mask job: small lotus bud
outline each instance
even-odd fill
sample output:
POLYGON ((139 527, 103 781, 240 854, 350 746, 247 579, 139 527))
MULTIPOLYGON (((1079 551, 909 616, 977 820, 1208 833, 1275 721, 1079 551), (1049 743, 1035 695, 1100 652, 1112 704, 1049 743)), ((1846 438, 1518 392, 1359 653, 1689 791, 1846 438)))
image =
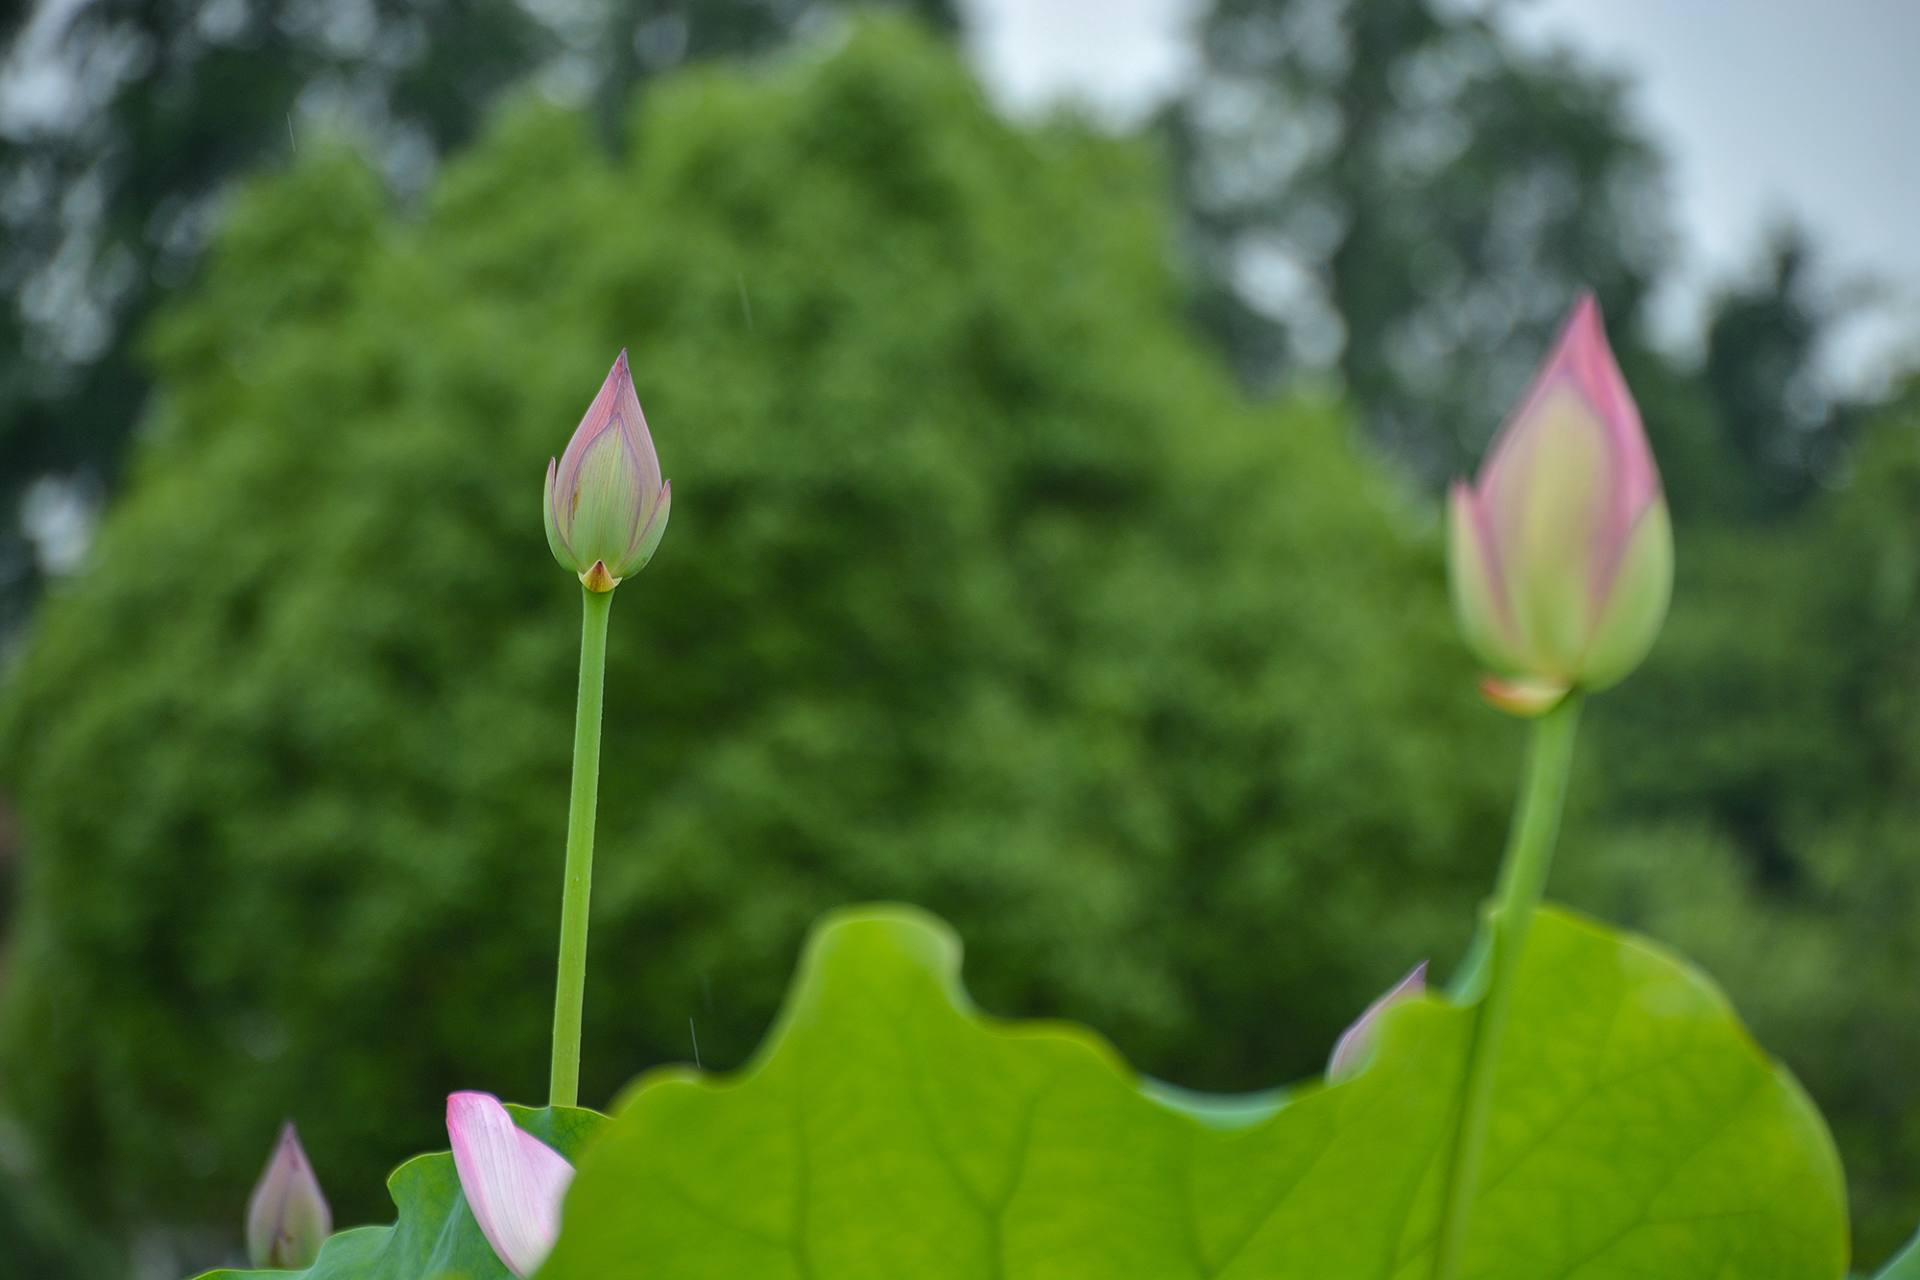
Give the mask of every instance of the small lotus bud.
POLYGON ((1584 294, 1576 304, 1556 345, 1515 414, 1507 421, 1473 485, 1455 482, 1449 500, 1449 566, 1454 610, 1468 646, 1493 672, 1482 685, 1491 701, 1518 714, 1540 714, 1575 688, 1598 691, 1624 678, 1646 656, 1666 615, 1674 559, 1669 514, 1640 416, 1607 342, 1596 301, 1584 294))
POLYGON ((544 495, 544 518, 549 544, 558 563, 575 572, 590 590, 606 592, 644 567, 659 544, 669 517, 670 485, 662 481, 659 462, 630 375, 627 353, 623 350, 559 459, 550 460, 544 495))
POLYGON ((536 1272, 552 1249, 559 1231, 561 1205, 574 1173, 572 1165, 554 1150, 515 1125, 506 1108, 492 1095, 461 1091, 448 1097, 447 1124, 457 1173, 466 1202, 498 1259, 519 1278, 536 1272))
POLYGON ((284 1124, 274 1151, 252 1193, 249 1204, 246 1235, 249 1257, 254 1267, 302 1269, 312 1265, 332 1228, 331 1211, 298 1139, 293 1123, 284 1124))
POLYGON ((1373 1046, 1379 1020, 1387 1009, 1398 1003, 1424 994, 1427 963, 1422 960, 1397 984, 1375 1000, 1339 1038, 1331 1055, 1326 1073, 1327 1084, 1337 1084, 1358 1074, 1373 1046))

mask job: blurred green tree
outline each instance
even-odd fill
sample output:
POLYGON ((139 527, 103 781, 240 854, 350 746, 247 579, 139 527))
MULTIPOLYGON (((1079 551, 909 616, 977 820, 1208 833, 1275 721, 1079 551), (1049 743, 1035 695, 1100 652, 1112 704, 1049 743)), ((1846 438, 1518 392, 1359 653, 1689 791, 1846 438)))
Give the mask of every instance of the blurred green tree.
POLYGON ((1871 293, 1864 287, 1833 296, 1818 283, 1819 256, 1807 230, 1789 222, 1773 231, 1756 278, 1723 288, 1710 306, 1701 376, 1717 413, 1732 462, 1709 497, 1723 520, 1760 522, 1791 513, 1823 484, 1841 477, 1850 448, 1864 423, 1880 408, 1870 398, 1835 387, 1825 368, 1825 342, 1871 293))
POLYGON ((954 22, 948 0, 595 0, 583 4, 536 5, 510 0, 83 0, 75 4, 16 5, 0 23, 0 64, 32 69, 34 85, 0 99, 15 109, 0 116, 0 257, 0 344, 19 357, 0 365, 0 637, 13 631, 38 591, 40 568, 21 520, 27 490, 47 478, 95 495, 115 481, 125 444, 142 415, 147 383, 134 340, 157 305, 195 275, 207 238, 239 175, 297 149, 296 116, 346 121, 373 142, 380 166, 403 187, 416 190, 429 179, 436 156, 466 141, 501 91, 534 75, 553 95, 586 102, 612 124, 639 80, 690 59, 766 51, 800 31, 865 4, 892 4, 946 26, 954 22))
POLYGON ((1427 485, 1468 468, 1517 392, 1577 284, 1596 286, 1655 445, 1681 534, 1674 613, 1648 667, 1593 709, 1595 770, 1576 791, 1589 817, 1570 831, 1564 888, 1575 900, 1679 943, 1721 974, 1833 1116, 1857 1184, 1862 1258, 1878 1256, 1910 1230, 1920 1146, 1920 1104, 1879 1073, 1913 1057, 1910 956, 1887 938, 1914 937, 1920 868, 1888 799, 1915 790, 1892 763, 1907 758, 1920 648, 1912 643, 1917 485, 1910 407, 1895 411, 1833 386, 1824 369, 1828 341, 1866 293, 1831 288, 1810 237, 1790 225, 1774 233, 1760 270, 1711 299, 1698 369, 1650 351, 1639 333, 1648 290, 1669 258, 1659 155, 1625 113, 1621 86, 1566 52, 1529 53, 1503 35, 1501 5, 1470 8, 1427 0, 1215 0, 1202 29, 1202 75, 1167 117, 1198 280, 1197 316, 1253 387, 1270 387, 1317 367, 1337 372, 1375 443, 1427 485))
POLYGON ((1353 451, 1341 414, 1312 400, 1254 410, 1186 333, 1164 253, 1160 172, 1135 149, 1064 126, 1025 132, 996 119, 959 63, 920 34, 882 24, 828 56, 763 74, 688 72, 646 94, 626 147, 609 160, 580 116, 532 105, 513 112, 434 182, 417 216, 398 211, 366 164, 320 146, 241 201, 200 287, 153 331, 159 411, 86 565, 43 609, 0 711, 0 773, 19 801, 27 875, 0 1031, 0 1073, 51 1182, 126 1221, 232 1221, 279 1119, 294 1114, 345 1222, 381 1213, 380 1174, 404 1152, 436 1144, 448 1089, 542 1095, 576 640, 576 586, 552 565, 535 514, 540 474, 624 342, 677 496, 659 558, 615 603, 584 1097, 603 1101, 640 1066, 690 1056, 689 1018, 708 1064, 740 1061, 764 1029, 807 920, 846 899, 903 897, 948 915, 976 948, 968 971, 989 1008, 1087 1018, 1147 1067, 1194 1086, 1262 1085, 1315 1070, 1343 1021, 1417 957, 1458 952, 1499 845, 1515 736, 1474 704, 1469 666, 1451 639, 1432 524, 1353 451))
POLYGON ((1679 365, 1646 345, 1644 306, 1673 255, 1661 154, 1628 113, 1625 81, 1596 69, 1574 50, 1526 48, 1506 28, 1507 4, 1470 7, 1425 0, 1214 0, 1200 26, 1200 73, 1159 122, 1170 146, 1195 280, 1194 313, 1250 386, 1268 390, 1308 372, 1338 375, 1375 444, 1430 487, 1471 469, 1580 286, 1594 288, 1661 455, 1677 521, 1743 522, 1781 517, 1842 470, 1848 450, 1875 403, 1832 386, 1823 369, 1828 338, 1872 295, 1872 286, 1831 289, 1811 237, 1792 223, 1775 229, 1756 277, 1723 287, 1711 303, 1700 370, 1679 365))
POLYGON ((1250 384, 1264 388, 1301 369, 1335 370, 1358 401, 1371 437, 1429 484, 1461 472, 1477 457, 1579 286, 1593 287, 1607 310, 1616 344, 1631 347, 1644 299, 1670 243, 1657 153, 1626 117, 1622 84, 1564 51, 1523 51, 1502 30, 1499 6, 1469 7, 1428 0, 1215 0, 1200 29, 1201 75, 1165 116, 1198 276, 1197 314, 1250 384))

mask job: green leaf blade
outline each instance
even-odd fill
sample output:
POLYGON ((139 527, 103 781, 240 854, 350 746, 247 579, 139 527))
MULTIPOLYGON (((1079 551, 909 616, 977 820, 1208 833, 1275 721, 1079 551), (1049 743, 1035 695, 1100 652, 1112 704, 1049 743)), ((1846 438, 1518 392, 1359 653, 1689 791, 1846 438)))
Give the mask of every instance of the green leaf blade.
MULTIPOLYGON (((920 913, 890 908, 838 914, 814 936, 787 1011, 753 1066, 726 1081, 679 1071, 642 1078, 584 1163, 566 1208, 566 1228, 542 1280, 571 1280, 642 1268, 650 1276, 956 1280, 1299 1276, 1322 1280, 1422 1280, 1438 1216, 1441 1159, 1453 1122, 1472 1010, 1429 1000, 1397 1008, 1384 1024, 1375 1062, 1339 1088, 1303 1087, 1268 1118, 1235 1130, 1211 1126, 1153 1099, 1102 1040, 1067 1025, 997 1023, 975 1014, 959 985, 959 946, 945 927, 920 913)), ((1712 985, 1666 953, 1556 912, 1542 912, 1522 971, 1464 1273, 1486 1280, 1838 1278, 1846 1273, 1845 1214, 1837 1163, 1824 1127, 1794 1083, 1755 1048, 1712 985)))
POLYGON ((1920 1280, 1920 1234, 1886 1264, 1883 1270, 1877 1273, 1877 1280, 1920 1280))
POLYGON ((1797 1083, 1755 1046, 1718 989, 1686 963, 1657 947, 1558 912, 1545 912, 1529 948, 1515 999, 1513 1033, 1503 1047, 1493 1119, 1463 1274, 1490 1276, 1841 1276, 1846 1270, 1844 1182, 1829 1133, 1797 1083))

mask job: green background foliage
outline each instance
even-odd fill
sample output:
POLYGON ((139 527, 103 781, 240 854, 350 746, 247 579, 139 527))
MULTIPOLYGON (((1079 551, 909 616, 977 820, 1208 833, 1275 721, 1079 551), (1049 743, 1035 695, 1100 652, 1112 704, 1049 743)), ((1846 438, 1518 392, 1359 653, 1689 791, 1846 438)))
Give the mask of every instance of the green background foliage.
POLYGON ((540 475, 624 342, 678 499, 667 543, 615 602, 583 1097, 600 1100, 646 1063, 688 1057, 690 1016, 709 1061, 739 1061, 760 1038, 806 922, 851 897, 919 901, 951 917, 983 956, 976 986, 993 1009, 1084 1017, 1157 1072, 1196 1086, 1262 1084, 1315 1070, 1340 1024, 1414 958, 1458 951, 1497 849, 1512 735, 1477 707, 1447 624, 1431 527, 1355 456, 1337 409, 1309 402, 1249 409, 1181 327, 1153 170, 1138 151, 1064 128, 1028 134, 997 121, 949 54, 891 25, 771 75, 691 74, 650 97, 613 160, 565 113, 518 109, 443 177, 418 215, 397 214, 355 160, 316 148, 239 208, 202 290, 154 332, 161 411, 86 575, 48 605, 8 698, 0 740, 34 849, 0 1044, 10 1101, 59 1184, 130 1219, 224 1220, 282 1115, 295 1115, 345 1222, 373 1215, 384 1170, 433 1140, 445 1092, 463 1086, 537 1097, 550 987, 579 589, 549 561, 534 518, 540 475))
POLYGON ((688 60, 765 51, 862 6, 894 7, 945 30, 956 18, 945 0, 599 0, 569 5, 530 5, 514 0, 87 0, 69 6, 13 4, 0 14, 0 39, 16 39, 26 61, 66 62, 76 103, 45 117, 0 110, 0 189, 10 196, 0 214, 0 287, 11 297, 0 308, 0 485, 0 635, 19 625, 38 590, 41 576, 18 516, 31 483, 53 475, 91 488, 118 478, 151 385, 138 340, 156 310, 197 274, 233 184, 258 166, 282 164, 317 127, 347 122, 359 132, 369 157, 399 186, 415 193, 432 176, 434 159, 471 141, 496 99, 539 71, 557 70, 597 123, 618 121, 637 85, 688 60))
MULTIPOLYGON (((417 106, 437 148, 480 135, 426 186, 395 181, 394 133, 329 147, 302 122, 296 156, 278 152, 280 98, 340 67, 311 61, 297 21, 252 54, 286 58, 245 110, 207 23, 116 100, 114 128, 208 162, 149 172, 112 223, 146 277, 93 373, 62 386, 0 370, 10 465, 114 469, 137 422, 126 488, 86 563, 39 613, 0 694, 0 920, 0 1271, 112 1273, 81 1249, 204 1229, 181 1256, 228 1238, 280 1119, 297 1116, 344 1223, 381 1216, 380 1179, 399 1158, 436 1143, 448 1089, 541 1095, 577 628, 573 585, 548 560, 533 513, 540 474, 624 343, 680 501, 660 557, 616 602, 585 1086, 600 1101, 644 1064, 691 1057, 734 1064, 758 1043, 805 923, 849 898, 892 896, 939 909, 974 945, 973 988, 995 1013, 1063 1013, 1101 1028, 1140 1067, 1193 1086, 1252 1087, 1312 1072, 1351 1013, 1422 955, 1447 968, 1492 872, 1519 734, 1476 705, 1446 618, 1429 501, 1402 485, 1471 455, 1530 366, 1573 281, 1599 284, 1675 506, 1680 575, 1671 623, 1645 669, 1591 708, 1555 890, 1696 955, 1821 1102, 1846 1156, 1863 1262, 1910 1234, 1920 1196, 1920 986, 1920 391, 1874 405, 1807 403, 1824 313, 1798 241, 1782 238, 1766 277, 1717 298, 1698 375, 1646 350, 1635 321, 1665 262, 1652 154, 1600 77, 1502 47, 1492 26, 1413 0, 1223 0, 1208 12, 1200 80, 1161 124, 1169 164, 1071 125, 1016 129, 995 120, 950 52, 893 27, 751 71, 676 73, 621 123, 630 39, 577 115, 528 100, 476 129, 511 65, 428 59, 394 102, 402 131, 417 106), (1383 211, 1306 263, 1338 301, 1346 400, 1301 390, 1307 359, 1231 295, 1228 245, 1302 231, 1287 214, 1328 203, 1383 211), (1267 132, 1208 133, 1207 93, 1257 83, 1272 131, 1331 118, 1353 140, 1294 173, 1235 166, 1267 132), (1508 329, 1462 342, 1436 367, 1377 363, 1399 334, 1445 324, 1480 280, 1518 300, 1508 329), (215 259, 130 349, 133 322, 193 272, 155 201, 191 221, 264 154, 274 168, 228 211, 215 259), (1565 180, 1579 193, 1562 220, 1495 244, 1477 219, 1517 189, 1565 180), (1384 165, 1406 120, 1447 118, 1473 145, 1429 172, 1384 165), (1295 65, 1274 32, 1338 29, 1365 11, 1367 60, 1295 65), (1443 101, 1388 101, 1438 58, 1475 69, 1443 101), (234 114, 249 122, 233 151, 196 149, 234 114), (1222 171, 1252 185, 1226 207, 1205 199, 1222 171), (1217 366, 1282 393, 1250 402, 1217 366)), ((68 182, 97 134, 41 148, 0 140, 7 182, 68 182)), ((696 27, 683 54, 768 46, 787 32, 753 24, 696 27)), ((44 257, 52 225, 7 242, 0 283, 44 257)), ((524 62, 556 34, 513 25, 524 62)), ((106 39, 128 7, 88 6, 106 39)))

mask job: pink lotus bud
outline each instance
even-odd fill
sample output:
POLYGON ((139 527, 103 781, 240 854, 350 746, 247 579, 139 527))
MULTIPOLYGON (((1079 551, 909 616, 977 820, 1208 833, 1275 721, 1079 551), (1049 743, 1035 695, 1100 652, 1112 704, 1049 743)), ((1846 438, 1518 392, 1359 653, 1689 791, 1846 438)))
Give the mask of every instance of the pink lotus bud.
POLYGON ((249 1203, 246 1234, 248 1251, 253 1267, 302 1269, 312 1265, 332 1228, 331 1211, 299 1142, 293 1123, 283 1125, 276 1147, 252 1193, 249 1203))
POLYGON ((1421 961, 1397 984, 1374 1001, 1340 1037, 1331 1055, 1326 1074, 1328 1084, 1337 1084, 1358 1074, 1373 1046, 1379 1020, 1386 1010, 1395 1004, 1422 995, 1425 990, 1426 961, 1421 961))
POLYGON ((490 1094, 459 1091, 448 1098, 447 1125, 462 1192, 482 1232, 500 1261, 518 1277, 528 1277, 544 1262, 558 1235, 562 1200, 575 1172, 567 1160, 541 1141, 517 1127, 506 1109, 490 1094))
POLYGON ((1657 470, 1634 403, 1608 345, 1596 301, 1583 293, 1551 354, 1515 414, 1507 421, 1472 486, 1456 481, 1450 494, 1450 573, 1455 613, 1468 644, 1493 673, 1484 687, 1496 704, 1525 715, 1545 711, 1574 687, 1597 690, 1617 682, 1637 666, 1653 643, 1667 610, 1673 569, 1672 529, 1657 470))
POLYGON ((644 567, 656 550, 669 517, 670 485, 662 482, 660 465, 631 379, 626 350, 622 351, 560 458, 550 461, 544 496, 545 527, 552 552, 561 566, 575 571, 590 590, 608 591, 644 567))

